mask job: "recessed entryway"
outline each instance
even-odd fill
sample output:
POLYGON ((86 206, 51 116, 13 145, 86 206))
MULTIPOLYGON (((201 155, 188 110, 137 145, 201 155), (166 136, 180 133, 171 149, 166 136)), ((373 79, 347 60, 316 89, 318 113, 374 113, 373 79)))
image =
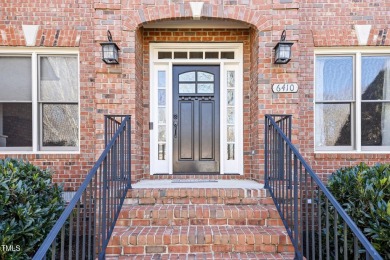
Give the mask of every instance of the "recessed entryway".
POLYGON ((243 174, 243 83, 242 68, 243 64, 242 43, 207 44, 203 43, 192 44, 152 43, 150 47, 150 155, 150 174, 243 174))

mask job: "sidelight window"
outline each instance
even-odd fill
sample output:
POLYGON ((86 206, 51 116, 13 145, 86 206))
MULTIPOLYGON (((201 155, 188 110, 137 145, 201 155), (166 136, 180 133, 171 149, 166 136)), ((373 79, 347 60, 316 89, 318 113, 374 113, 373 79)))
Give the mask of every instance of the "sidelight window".
POLYGON ((235 71, 227 71, 227 113, 226 111, 227 117, 227 160, 235 160, 235 105, 235 71))
POLYGON ((158 160, 166 160, 167 138, 166 139, 167 134, 166 117, 167 109, 166 94, 166 71, 162 70, 159 70, 158 73, 158 129, 158 160))

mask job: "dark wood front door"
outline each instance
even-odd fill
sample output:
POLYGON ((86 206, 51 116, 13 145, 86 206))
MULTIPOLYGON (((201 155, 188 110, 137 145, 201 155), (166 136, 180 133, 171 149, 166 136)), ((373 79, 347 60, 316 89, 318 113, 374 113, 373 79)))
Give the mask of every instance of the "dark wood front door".
POLYGON ((219 173, 220 159, 220 133, 220 118, 219 114, 220 100, 220 78, 219 76, 220 66, 174 66, 173 69, 173 136, 173 173, 179 174, 214 173, 219 173))

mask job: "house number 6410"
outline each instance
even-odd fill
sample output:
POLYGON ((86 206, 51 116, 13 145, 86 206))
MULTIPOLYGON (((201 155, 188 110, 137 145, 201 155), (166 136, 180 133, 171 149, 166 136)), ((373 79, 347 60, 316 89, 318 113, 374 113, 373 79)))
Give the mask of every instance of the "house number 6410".
POLYGON ((298 90, 298 84, 296 83, 281 83, 277 84, 273 84, 272 89, 274 93, 296 93, 298 90))

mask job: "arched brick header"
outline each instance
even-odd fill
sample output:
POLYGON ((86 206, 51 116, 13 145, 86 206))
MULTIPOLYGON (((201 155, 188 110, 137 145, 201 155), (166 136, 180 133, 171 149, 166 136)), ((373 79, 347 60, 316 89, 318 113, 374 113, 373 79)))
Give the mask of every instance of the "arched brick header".
MULTIPOLYGON (((37 33, 35 43, 32 47, 79 47, 80 45, 81 36, 82 32, 77 30, 47 29, 39 29, 37 33)), ((9 25, 10 26, 0 26, 0 46, 26 46, 26 40, 23 31, 21 27, 9 25)))
MULTIPOLYGON (((142 5, 138 10, 126 10, 126 7, 122 6, 122 25, 124 30, 135 30, 145 24, 152 22, 166 21, 169 20, 192 19, 192 12, 190 8, 190 4, 187 2, 185 3, 173 3, 169 5, 142 5)), ((201 19, 207 19, 212 18, 232 20, 240 21, 260 30, 271 29, 272 24, 269 13, 264 10, 272 9, 272 4, 269 4, 269 9, 268 9, 262 4, 263 10, 255 10, 244 5, 240 6, 234 5, 225 5, 205 3, 201 14, 201 19)))
MULTIPOLYGON (((355 29, 348 27, 350 28, 338 28, 330 29, 312 30, 313 40, 315 47, 331 47, 344 46, 342 47, 351 46, 359 46, 357 34, 355 29)), ((390 46, 390 39, 387 35, 389 31, 389 28, 372 28, 369 34, 367 44, 366 46, 390 46)))

